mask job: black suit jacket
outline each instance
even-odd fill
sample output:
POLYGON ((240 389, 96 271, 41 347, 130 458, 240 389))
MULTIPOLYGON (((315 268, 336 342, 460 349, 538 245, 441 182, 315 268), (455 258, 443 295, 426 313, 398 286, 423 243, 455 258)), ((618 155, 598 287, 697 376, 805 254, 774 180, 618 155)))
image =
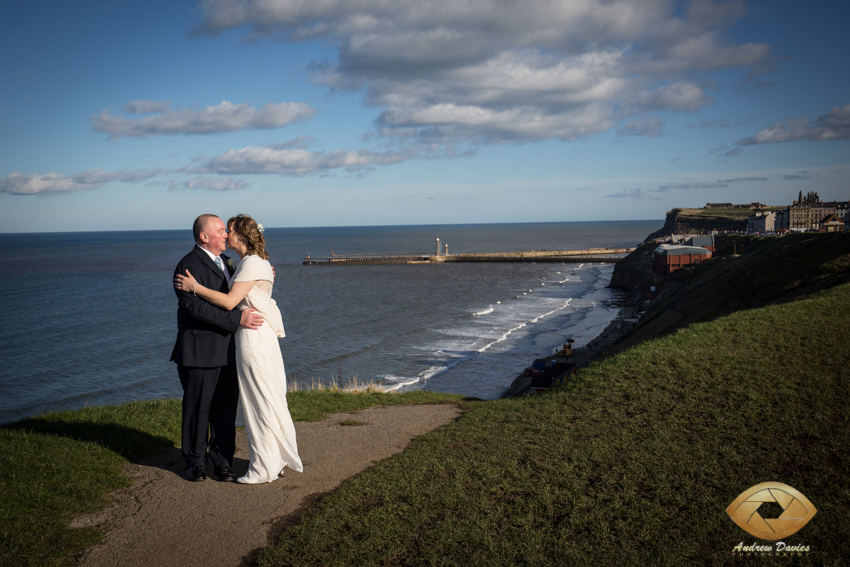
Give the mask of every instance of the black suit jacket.
MULTIPOLYGON (((213 368, 235 364, 235 340, 234 333, 238 330, 242 312, 237 309, 228 311, 215 306, 190 292, 179 291, 175 290, 178 301, 177 319, 178 329, 177 339, 170 359, 182 366, 213 368)), ((197 246, 178 263, 174 274, 183 274, 188 269, 197 282, 207 288, 227 293, 229 289, 224 275, 205 251, 197 246)), ((233 270, 227 257, 222 255, 231 274, 233 270)))

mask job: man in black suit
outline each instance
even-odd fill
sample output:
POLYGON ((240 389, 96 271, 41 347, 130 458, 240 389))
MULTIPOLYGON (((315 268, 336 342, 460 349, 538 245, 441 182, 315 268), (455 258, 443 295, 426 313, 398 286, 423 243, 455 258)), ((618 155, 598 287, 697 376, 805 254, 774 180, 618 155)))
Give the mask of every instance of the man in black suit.
MULTIPOLYGON (((235 421, 239 394, 235 355, 235 333, 240 326, 256 329, 262 325, 263 317, 252 309, 228 311, 215 306, 190 292, 176 291, 178 302, 177 318, 178 334, 171 358, 178 366, 178 372, 184 392, 182 408, 182 455, 188 467, 188 478, 193 481, 206 480, 205 468, 208 451, 215 468, 215 474, 223 481, 235 481, 236 476, 231 467, 235 448, 235 421)), ((196 245, 178 264, 174 274, 185 274, 187 270, 205 287, 227 293, 233 268, 226 262, 230 259, 222 254, 226 248, 227 231, 224 223, 218 216, 206 214, 198 217, 194 222, 193 233, 196 245)))

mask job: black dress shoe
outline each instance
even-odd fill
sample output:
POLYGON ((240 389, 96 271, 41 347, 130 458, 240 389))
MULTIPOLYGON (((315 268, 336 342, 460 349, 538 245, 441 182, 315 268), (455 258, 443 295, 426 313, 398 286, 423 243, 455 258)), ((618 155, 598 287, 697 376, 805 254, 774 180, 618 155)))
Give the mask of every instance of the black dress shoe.
POLYGON ((215 474, 219 477, 220 481, 227 482, 233 482, 236 480, 237 476, 233 470, 229 467, 225 466, 220 468, 215 469, 215 474))
POLYGON ((206 479, 205 467, 201 466, 194 466, 189 468, 188 475, 189 480, 194 482, 198 482, 203 481, 206 479))

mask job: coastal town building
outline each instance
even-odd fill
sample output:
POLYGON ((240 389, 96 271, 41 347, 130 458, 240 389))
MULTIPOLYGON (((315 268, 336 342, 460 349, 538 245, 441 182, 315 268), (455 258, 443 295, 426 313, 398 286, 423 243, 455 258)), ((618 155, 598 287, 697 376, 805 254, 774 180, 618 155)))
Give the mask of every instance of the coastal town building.
POLYGON ((788 231, 790 214, 790 210, 788 208, 774 211, 775 215, 774 224, 774 232, 784 232, 788 231))
POLYGON ((705 248, 698 246, 674 245, 662 244, 655 250, 653 258, 653 269, 658 273, 667 275, 686 267, 712 258, 712 252, 705 248))
POLYGON ((850 205, 847 201, 834 201, 822 202, 816 192, 810 192, 804 197, 801 190, 799 196, 786 210, 787 222, 786 228, 793 230, 823 230, 825 219, 832 215, 846 228, 848 221, 848 212, 850 205))
POLYGON ((757 211, 748 218, 747 231, 749 233, 756 233, 773 232, 782 226, 777 224, 777 213, 773 211, 757 211))
POLYGON ((844 226, 844 230, 850 230, 850 201, 837 201, 836 204, 836 211, 835 215, 839 221, 843 222, 844 226))
POLYGON ((833 214, 825 218, 822 224, 823 230, 827 232, 838 232, 843 231, 845 224, 837 216, 833 214))
POLYGON ((685 241, 685 245, 690 246, 697 247, 701 247, 706 249, 713 253, 715 252, 715 238, 713 234, 712 235, 698 236, 693 236, 689 238, 685 241))
POLYGON ((793 201, 791 205, 779 210, 775 208, 768 210, 764 207, 756 209, 748 219, 747 228, 747 233, 763 233, 793 231, 815 231, 828 230, 833 231, 850 229, 850 201, 834 201, 822 202, 816 192, 809 192, 805 197, 800 190, 798 199, 793 201))

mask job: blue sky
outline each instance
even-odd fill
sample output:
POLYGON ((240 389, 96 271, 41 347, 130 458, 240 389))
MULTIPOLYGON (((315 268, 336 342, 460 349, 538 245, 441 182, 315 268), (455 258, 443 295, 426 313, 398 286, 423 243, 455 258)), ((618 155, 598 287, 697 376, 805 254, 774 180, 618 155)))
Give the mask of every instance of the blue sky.
POLYGON ((475 1, 339 0, 312 2, 290 0, 179 2, 36 1, 2 3, 0 15, 0 232, 173 229, 189 227, 197 213, 250 214, 267 226, 316 226, 659 219, 674 206, 699 207, 708 202, 761 202, 787 205, 800 192, 817 191, 823 200, 850 200, 850 8, 846 2, 813 0, 732 2, 652 0, 475 1))

